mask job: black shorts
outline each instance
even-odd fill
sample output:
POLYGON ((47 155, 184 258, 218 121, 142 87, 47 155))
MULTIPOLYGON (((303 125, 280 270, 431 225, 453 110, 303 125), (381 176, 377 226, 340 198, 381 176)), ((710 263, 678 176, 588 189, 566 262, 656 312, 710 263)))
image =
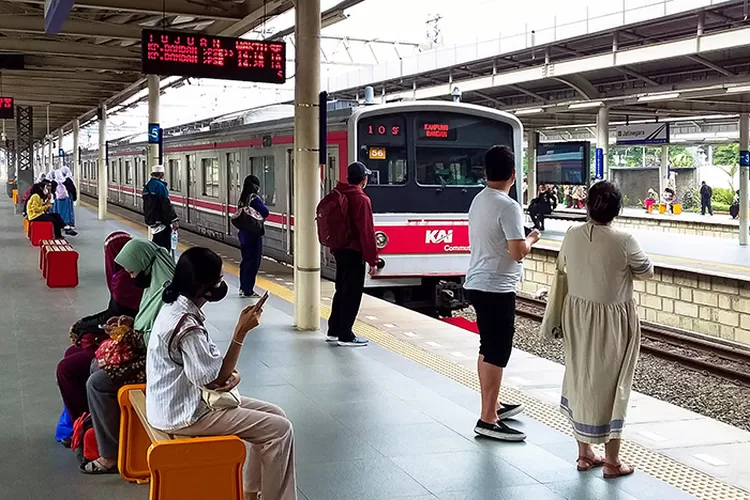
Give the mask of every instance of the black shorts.
POLYGON ((515 328, 515 311, 516 293, 497 293, 472 290, 467 290, 469 300, 475 309, 480 337, 480 343, 479 354, 484 357, 484 362, 503 368, 507 366, 512 351, 515 328))

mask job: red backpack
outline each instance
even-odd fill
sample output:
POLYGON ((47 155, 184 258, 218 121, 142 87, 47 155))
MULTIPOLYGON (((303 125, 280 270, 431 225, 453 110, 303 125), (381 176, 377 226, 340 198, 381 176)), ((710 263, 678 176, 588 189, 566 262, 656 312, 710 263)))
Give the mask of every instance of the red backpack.
POLYGON ((351 230, 348 211, 348 200, 345 194, 334 188, 330 193, 323 198, 318 205, 316 211, 316 219, 318 236, 320 244, 325 247, 335 250, 346 248, 349 244, 351 240, 351 230))

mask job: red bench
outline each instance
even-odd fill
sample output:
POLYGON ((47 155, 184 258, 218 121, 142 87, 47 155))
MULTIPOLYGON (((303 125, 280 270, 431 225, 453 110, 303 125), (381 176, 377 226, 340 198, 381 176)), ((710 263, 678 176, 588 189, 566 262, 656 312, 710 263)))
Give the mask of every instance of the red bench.
POLYGON ((64 240, 45 240, 40 250, 40 264, 42 275, 46 280, 47 286, 51 288, 65 288, 76 287, 78 284, 78 254, 68 242, 64 240))
POLYGON ((54 227, 52 222, 44 221, 36 221, 31 220, 29 224, 29 230, 28 235, 32 245, 36 247, 40 247, 42 240, 49 240, 54 238, 54 227))

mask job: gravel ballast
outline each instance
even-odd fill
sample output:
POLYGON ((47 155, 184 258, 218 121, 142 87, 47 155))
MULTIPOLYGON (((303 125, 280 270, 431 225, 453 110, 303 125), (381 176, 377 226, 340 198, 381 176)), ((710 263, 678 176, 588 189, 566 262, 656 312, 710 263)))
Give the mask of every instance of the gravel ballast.
MULTIPOLYGON (((678 364, 647 354, 641 353, 636 369, 633 390, 656 398, 745 430, 750 431, 750 387, 736 384, 723 378, 683 367, 678 364)), ((517 316, 514 344, 516 348, 564 365, 564 352, 562 340, 549 341, 541 338, 538 332, 539 323, 533 320, 517 316)), ((475 317, 472 307, 456 313, 473 321, 475 317)))

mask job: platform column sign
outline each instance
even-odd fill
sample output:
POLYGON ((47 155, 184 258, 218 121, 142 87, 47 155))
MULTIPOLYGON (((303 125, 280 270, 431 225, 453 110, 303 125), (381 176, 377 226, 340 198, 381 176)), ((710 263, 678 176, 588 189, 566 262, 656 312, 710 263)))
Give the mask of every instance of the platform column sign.
POLYGON ((602 148, 596 148, 595 153, 595 179, 599 180, 603 179, 604 175, 604 156, 602 148))
POLYGON ((750 167, 750 151, 740 151, 740 166, 743 167, 750 167))

